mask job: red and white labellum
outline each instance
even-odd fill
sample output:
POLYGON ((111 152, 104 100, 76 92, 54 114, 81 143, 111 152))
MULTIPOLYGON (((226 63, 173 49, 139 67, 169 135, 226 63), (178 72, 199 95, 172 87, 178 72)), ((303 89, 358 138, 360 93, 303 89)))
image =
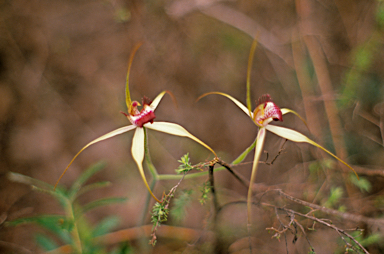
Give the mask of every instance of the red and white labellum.
POLYGON ((256 108, 254 112, 255 120, 256 124, 260 126, 265 126, 273 120, 278 121, 283 121, 282 114, 282 113, 279 107, 272 101, 271 97, 267 94, 262 96, 259 100, 259 104, 256 108))
POLYGON ((147 122, 153 123, 153 121, 156 117, 154 112, 154 108, 150 106, 151 102, 147 97, 143 97, 143 107, 140 112, 136 107, 140 105, 137 101, 133 101, 130 109, 127 115, 124 113, 132 124, 138 127, 143 127, 144 124, 149 123, 147 122))
POLYGON ((149 123, 147 122, 153 123, 153 121, 156 117, 154 113, 154 111, 149 105, 145 104, 139 114, 133 115, 129 115, 128 118, 132 124, 133 124, 139 127, 143 127, 144 124, 149 123))

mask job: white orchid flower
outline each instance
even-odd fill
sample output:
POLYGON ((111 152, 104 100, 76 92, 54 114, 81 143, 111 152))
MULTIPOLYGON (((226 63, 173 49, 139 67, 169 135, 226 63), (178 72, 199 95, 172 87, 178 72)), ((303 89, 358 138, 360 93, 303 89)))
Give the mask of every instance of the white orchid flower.
POLYGON ((250 71, 253 59, 253 56, 257 43, 255 39, 251 49, 248 63, 247 80, 247 107, 233 97, 227 94, 219 92, 211 92, 201 95, 198 100, 210 94, 218 94, 227 97, 239 107, 243 112, 249 116, 259 129, 256 140, 255 153, 252 168, 251 178, 247 196, 248 219, 248 223, 250 226, 251 209, 252 185, 255 181, 259 160, 262 152, 267 130, 285 139, 295 142, 305 142, 315 146, 321 149, 335 158, 352 170, 358 178, 358 176, 354 169, 345 162, 335 155, 320 145, 299 132, 291 129, 270 124, 273 120, 278 121, 283 121, 282 116, 287 113, 292 113, 296 115, 304 121, 295 111, 286 108, 280 109, 272 100, 268 94, 262 96, 259 100, 258 105, 253 112, 251 111, 250 88, 250 71))
POLYGON ((172 96, 171 92, 165 91, 161 92, 151 103, 145 96, 143 99, 143 105, 140 112, 137 107, 141 105, 136 101, 131 101, 129 89, 129 77, 130 69, 133 59, 135 53, 142 44, 138 44, 133 50, 130 57, 126 81, 126 102, 129 114, 123 113, 128 119, 132 125, 125 126, 110 132, 90 142, 86 145, 76 154, 60 177, 55 186, 55 189, 58 183, 70 166, 80 153, 90 146, 101 141, 105 140, 132 130, 135 130, 133 138, 131 151, 133 159, 135 160, 144 183, 150 193, 155 200, 160 203, 162 202, 152 193, 145 176, 142 164, 143 162, 145 151, 145 128, 167 133, 172 135, 190 138, 208 149, 217 157, 216 153, 210 147, 187 131, 185 128, 177 124, 168 122, 154 122, 155 116, 154 110, 155 111, 163 96, 168 93, 172 96))

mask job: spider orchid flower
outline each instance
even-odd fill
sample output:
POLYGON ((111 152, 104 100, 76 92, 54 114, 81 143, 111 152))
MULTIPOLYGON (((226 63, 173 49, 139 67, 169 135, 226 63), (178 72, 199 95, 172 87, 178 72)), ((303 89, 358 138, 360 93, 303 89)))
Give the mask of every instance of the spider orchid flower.
POLYGON ((117 129, 106 134, 90 142, 86 145, 76 154, 60 177, 55 186, 55 189, 60 180, 73 162, 81 152, 90 146, 101 141, 105 140, 132 130, 135 130, 133 138, 131 150, 132 156, 136 163, 143 181, 149 192, 156 201, 160 203, 162 202, 153 194, 146 179, 142 165, 145 153, 145 128, 151 129, 157 131, 166 133, 177 136, 186 137, 191 139, 205 147, 213 153, 217 157, 216 153, 210 147, 187 131, 184 127, 174 123, 164 122, 154 122, 155 117, 155 111, 158 105, 165 94, 168 93, 173 97, 171 93, 167 91, 161 92, 151 103, 145 96, 143 99, 143 105, 141 110, 139 111, 137 107, 141 105, 136 101, 131 101, 129 89, 129 77, 130 69, 133 59, 135 53, 142 44, 138 44, 133 50, 130 57, 126 81, 126 102, 128 110, 128 113, 121 112, 127 117, 131 124, 117 129))
POLYGON ((354 169, 345 162, 335 155, 320 145, 299 132, 291 129, 270 124, 273 120, 278 121, 284 121, 282 116, 288 113, 293 113, 306 123, 295 111, 285 108, 280 109, 272 100, 268 94, 264 95, 260 98, 257 106, 254 111, 251 111, 250 88, 250 71, 254 53, 257 43, 254 39, 248 61, 247 82, 247 107, 233 97, 227 94, 219 92, 210 92, 202 95, 197 99, 199 100, 204 97, 211 94, 218 94, 227 97, 234 103, 246 114, 250 117, 250 118, 259 128, 256 140, 256 144, 251 176, 247 197, 248 223, 250 226, 251 209, 252 185, 255 181, 258 164, 262 152, 267 130, 285 139, 295 142, 303 142, 308 143, 321 149, 335 158, 352 170, 358 178, 358 176, 354 169))

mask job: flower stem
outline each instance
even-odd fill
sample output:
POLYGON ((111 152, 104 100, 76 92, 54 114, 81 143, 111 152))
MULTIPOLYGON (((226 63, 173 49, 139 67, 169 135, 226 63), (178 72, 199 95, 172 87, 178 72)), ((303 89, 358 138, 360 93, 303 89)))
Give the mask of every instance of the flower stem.
POLYGON ((153 178, 153 182, 156 182, 158 179, 159 181, 159 175, 156 169, 151 160, 151 159, 148 146, 148 142, 147 131, 145 127, 144 130, 144 142, 145 156, 146 164, 153 178))
POLYGON ((81 254, 83 253, 82 248, 82 246, 79 232, 75 216, 74 215, 73 203, 69 200, 67 199, 66 213, 68 218, 73 221, 73 230, 72 228, 71 233, 74 243, 75 253, 79 253, 81 254))

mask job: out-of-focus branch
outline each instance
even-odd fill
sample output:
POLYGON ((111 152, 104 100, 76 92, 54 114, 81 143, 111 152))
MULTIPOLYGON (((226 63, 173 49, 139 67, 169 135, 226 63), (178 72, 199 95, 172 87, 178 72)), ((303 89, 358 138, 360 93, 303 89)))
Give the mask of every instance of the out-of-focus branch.
POLYGON ((290 38, 285 41, 273 34, 251 18, 244 14, 236 10, 219 3, 219 1, 204 1, 185 0, 181 1, 175 1, 168 7, 167 12, 169 15, 174 17, 179 18, 193 11, 198 10, 202 13, 208 16, 216 19, 224 23, 234 27, 254 38, 259 33, 258 41, 262 46, 283 60, 287 64, 292 67, 293 65, 293 61, 289 43, 290 38))
POLYGON ((384 177, 384 169, 382 168, 373 169, 369 169, 364 167, 358 166, 353 166, 353 167, 358 174, 360 174, 368 176, 379 176, 384 177))
MULTIPOLYGON (((117 244, 122 242, 136 240, 142 237, 150 237, 152 230, 152 225, 144 225, 146 226, 137 227, 126 229, 121 230, 98 237, 93 240, 98 244, 103 245, 110 245, 117 244)), ((206 234, 208 238, 212 239, 213 233, 209 231, 196 230, 187 228, 170 226, 166 225, 162 225, 157 232, 157 236, 177 240, 185 242, 190 242, 194 241, 200 237, 204 234, 206 234)), ((66 245, 59 248, 45 253, 45 254, 66 253, 71 253, 72 250, 70 245, 66 245)))
POLYGON ((384 228, 384 220, 382 219, 375 219, 367 217, 360 215, 343 212, 336 210, 328 208, 296 198, 292 196, 291 196, 279 189, 275 189, 277 190, 270 190, 273 191, 277 191, 279 195, 298 204, 305 206, 307 206, 311 208, 325 213, 331 215, 338 216, 346 220, 347 220, 360 223, 361 222, 365 223, 371 227, 384 228))
POLYGON ((302 94, 305 117, 307 119, 308 127, 312 134, 316 137, 321 137, 321 125, 319 121, 319 116, 313 100, 310 99, 314 96, 314 92, 311 88, 311 80, 309 76, 308 72, 305 71, 305 51, 303 46, 300 40, 292 43, 292 49, 295 69, 298 81, 300 88, 302 94))
POLYGON ((323 54, 321 45, 314 36, 304 36, 304 39, 313 63, 318 81, 321 92, 324 99, 324 104, 334 145, 336 151, 336 155, 345 160, 347 154, 346 151, 343 140, 343 134, 341 124, 337 113, 338 111, 334 100, 326 98, 332 98, 334 94, 330 77, 324 54, 323 54))

